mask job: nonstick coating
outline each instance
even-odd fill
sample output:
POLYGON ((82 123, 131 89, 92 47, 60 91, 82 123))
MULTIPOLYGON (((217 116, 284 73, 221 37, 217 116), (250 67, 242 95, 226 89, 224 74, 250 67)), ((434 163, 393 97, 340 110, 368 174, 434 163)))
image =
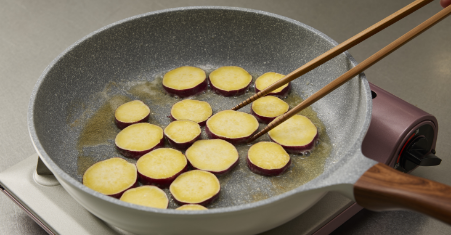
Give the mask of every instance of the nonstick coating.
MULTIPOLYGON (((39 79, 32 94, 29 110, 29 126, 31 137, 39 154, 56 175, 87 193, 122 206, 161 213, 185 213, 180 211, 146 208, 121 202, 88 189, 81 184, 80 155, 92 157, 93 162, 112 156, 121 156, 114 151, 113 137, 93 147, 79 148, 83 129, 99 110, 108 106, 112 107, 125 100, 141 98, 130 90, 138 84, 157 84, 162 75, 169 70, 185 65, 196 66, 210 71, 221 66, 241 66, 255 76, 271 71, 286 74, 297 68, 333 47, 337 43, 315 29, 293 20, 269 13, 247 9, 220 7, 194 7, 173 9, 150 13, 130 18, 103 28, 85 37, 66 50, 50 64, 39 79)), ((256 204, 249 198, 241 201, 230 196, 245 195, 250 188, 267 188, 262 180, 247 180, 244 187, 231 187, 226 195, 221 195, 221 201, 213 207, 219 209, 201 213, 212 213, 262 205, 279 199, 289 194, 338 183, 353 183, 356 179, 353 169, 359 167, 358 163, 350 166, 350 157, 359 150, 371 116, 371 101, 369 87, 363 73, 313 105, 313 109, 324 124, 331 144, 331 151, 325 162, 324 171, 319 177, 287 193, 265 194, 271 197, 256 204), (348 173, 336 175, 337 171, 348 173)), ((294 81, 292 91, 304 99, 357 64, 348 53, 344 53, 294 81)), ((154 115, 152 120, 164 128, 167 124, 170 107, 176 100, 160 94, 149 85, 148 93, 154 92, 154 101, 147 99, 154 115), (165 103, 165 99, 173 101, 165 103)), ((214 98, 215 113, 222 109, 230 109, 243 98, 214 98)), ((246 180, 239 175, 230 180, 246 180)), ((112 133, 99 128, 99 132, 112 133)))

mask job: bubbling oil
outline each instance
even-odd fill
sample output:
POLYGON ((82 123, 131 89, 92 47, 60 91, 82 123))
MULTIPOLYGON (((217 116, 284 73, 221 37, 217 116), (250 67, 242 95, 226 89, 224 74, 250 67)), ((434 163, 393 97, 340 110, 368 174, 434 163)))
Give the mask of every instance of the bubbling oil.
MULTIPOLYGON (((248 144, 236 145, 240 157, 238 165, 227 174, 219 177, 221 185, 221 195, 218 201, 209 206, 209 208, 217 208, 243 204, 263 200, 273 196, 278 195, 296 188, 310 181, 323 173, 327 157, 331 154, 332 147, 325 126, 318 117, 316 112, 310 106, 299 113, 309 118, 318 129, 319 141, 312 150, 303 154, 290 154, 292 161, 290 168, 283 175, 270 177, 258 175, 249 170, 246 163, 247 153, 251 145, 261 141, 270 141, 268 134, 264 135, 252 143, 248 144)), ((163 74, 159 74, 153 81, 131 81, 115 86, 109 86, 108 89, 113 89, 110 96, 106 97, 104 104, 93 113, 85 122, 78 140, 78 173, 80 178, 88 167, 96 162, 92 159, 103 159, 113 157, 121 157, 130 162, 135 162, 135 160, 125 158, 115 151, 114 140, 119 130, 114 124, 114 111, 119 105, 132 100, 139 99, 148 105, 151 110, 151 117, 149 122, 164 128, 171 122, 169 117, 171 107, 176 103, 182 100, 178 97, 172 96, 166 93, 162 86, 163 74)), ((210 89, 193 96, 185 98, 206 101, 211 105, 214 114, 220 111, 230 109, 255 94, 254 81, 261 73, 251 73, 254 79, 245 94, 235 97, 224 97, 217 94, 210 89)), ((303 100, 293 89, 284 100, 292 108, 303 100)), ((204 127, 202 127, 201 139, 208 139, 204 127)), ((250 113, 250 104, 239 111, 250 113)), ((169 208, 179 207, 171 200, 169 204, 169 208)), ((260 123, 258 131, 262 130, 266 125, 260 123)), ((213 69, 206 70, 208 75, 213 69)), ((166 147, 170 146, 167 142, 166 147)))

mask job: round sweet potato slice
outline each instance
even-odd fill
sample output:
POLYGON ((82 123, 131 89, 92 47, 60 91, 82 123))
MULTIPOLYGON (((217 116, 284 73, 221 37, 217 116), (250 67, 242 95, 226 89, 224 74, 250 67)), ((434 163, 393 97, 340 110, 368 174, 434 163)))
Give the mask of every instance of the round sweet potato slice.
POLYGON ((291 159, 288 153, 284 149, 283 147, 276 143, 272 142, 260 142, 255 144, 249 148, 247 159, 247 163, 250 170, 255 173, 268 176, 276 176, 281 174, 286 171, 289 167, 291 163, 291 159))
POLYGON ((177 150, 169 148, 161 148, 150 152, 139 159, 136 164, 139 177, 140 181, 144 184, 151 185, 155 185, 162 188, 168 187, 182 172, 186 171, 187 167, 187 160, 184 154, 177 150))
POLYGON ((236 96, 244 94, 248 88, 252 81, 252 77, 247 71, 240 67, 234 66, 224 66, 217 69, 210 73, 209 78, 212 89, 217 93, 226 97, 231 96, 236 96))
POLYGON ((190 66, 184 66, 172 70, 168 72, 164 75, 162 83, 165 90, 172 95, 175 95, 181 97, 186 97, 194 95, 203 91, 207 89, 208 83, 205 71, 199 68, 190 66))
POLYGON ((163 209, 167 209, 169 200, 165 192, 157 187, 153 186, 140 186, 142 187, 133 188, 126 191, 123 194, 120 198, 120 200, 134 204, 150 207, 163 209))
POLYGON ((115 141, 116 146, 119 152, 123 155, 130 158, 137 159, 143 155, 157 148, 164 146, 163 129, 155 125, 148 123, 137 123, 129 126, 125 128, 116 136, 115 141))
POLYGON ((174 148, 184 150, 191 146, 194 142, 200 138, 201 134, 201 129, 198 123, 188 120, 180 120, 172 122, 164 129, 164 133, 169 142, 174 148))
POLYGON ((220 190, 220 184, 218 179, 215 175, 211 173, 206 171, 197 170, 193 170, 181 174, 173 181, 169 188, 174 200, 179 204, 199 204, 205 206, 211 203, 218 198, 220 190))
POLYGON ((172 106, 171 111, 171 118, 174 120, 190 120, 196 122, 201 126, 205 125, 206 121, 212 114, 212 109, 208 102, 202 101, 187 99, 182 101, 178 102, 172 106))
POLYGON ((257 119, 259 121, 263 123, 267 124, 274 120, 277 117, 287 112, 289 108, 288 104, 282 100, 274 96, 266 96, 258 99, 252 103, 251 112, 257 119))
POLYGON ((200 140, 195 142, 185 153, 186 156, 191 165, 196 169, 207 171, 212 173, 218 175, 225 173, 231 170, 234 166, 238 164, 239 156, 237 149, 233 145, 226 141, 219 139, 211 139, 209 140, 200 140))
POLYGON ((223 139, 233 144, 238 144, 246 142, 254 133, 258 130, 259 124, 257 120, 253 115, 237 111, 229 110, 225 110, 220 112, 219 112, 207 120, 206 127, 206 131, 210 139, 223 139))
MULTIPOLYGON (((285 77, 285 75, 273 72, 267 72, 256 79, 255 84, 255 89, 256 93, 261 92, 259 91, 263 90, 271 85, 277 81, 285 77)), ((287 83, 271 92, 267 95, 271 95, 276 96, 280 98, 285 98, 288 94, 290 90, 291 86, 291 83, 287 83)))
POLYGON ((133 124, 139 123, 142 122, 147 122, 149 118, 150 114, 150 110, 148 106, 141 101, 139 100, 134 100, 121 105, 116 109, 115 114, 115 122, 116 126, 120 129, 124 129, 124 128, 133 124))
POLYGON ((178 210, 207 210, 207 208, 203 206, 196 204, 188 204, 181 206, 175 209, 178 210))
POLYGON ((268 133, 271 140, 281 145, 287 152, 292 153, 303 153, 310 150, 314 147, 315 143, 318 138, 318 132, 316 126, 307 117, 300 115, 295 115, 270 131, 268 133))
POLYGON ((83 176, 83 184, 89 188, 106 195, 117 198, 120 198, 124 191, 134 187, 137 185, 137 170, 135 165, 124 160, 124 159, 116 157, 102 161, 96 163, 87 169, 83 176))

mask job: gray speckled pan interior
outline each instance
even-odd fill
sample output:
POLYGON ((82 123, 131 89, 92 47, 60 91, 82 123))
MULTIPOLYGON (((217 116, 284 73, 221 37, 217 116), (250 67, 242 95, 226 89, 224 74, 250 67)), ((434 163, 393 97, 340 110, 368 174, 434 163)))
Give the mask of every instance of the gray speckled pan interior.
MULTIPOLYGON (((336 45, 334 41, 318 31, 299 22, 269 13, 245 9, 220 7, 195 7, 174 9, 150 13, 130 18, 103 28, 80 40, 56 58, 39 79, 32 95, 29 111, 29 123, 30 133, 37 150, 54 172, 87 192, 110 201, 143 210, 156 210, 127 204, 92 191, 81 184, 80 164, 87 164, 111 157, 121 157, 114 149, 114 136, 120 130, 114 129, 112 113, 96 131, 110 135, 104 139, 98 138, 80 145, 84 129, 101 109, 112 110, 126 100, 141 99, 152 109, 151 122, 164 128, 169 122, 168 117, 171 105, 179 100, 168 96, 158 87, 162 76, 165 72, 183 65, 197 66, 209 72, 216 68, 229 65, 240 66, 248 71, 255 77, 269 71, 287 74, 336 45)), ((330 144, 330 155, 326 156, 320 176, 299 186, 288 193, 305 190, 341 182, 353 182, 353 168, 359 168, 358 162, 349 167, 350 155, 360 149, 361 142, 369 124, 371 105, 369 86, 362 74, 313 105, 313 110, 324 125, 329 139, 322 142, 330 144), (331 177, 339 168, 348 174, 331 177)), ((212 205, 213 208, 238 208, 265 199, 262 203, 270 203, 288 192, 274 190, 274 178, 262 177, 246 173, 244 161, 246 145, 239 147, 241 160, 240 166, 231 173, 223 177, 221 200, 212 205)), ((355 63, 348 53, 344 53, 293 82, 292 95, 304 98, 310 95, 351 68, 355 63)), ((226 98, 207 93, 193 98, 210 101, 215 112, 230 108, 251 95, 252 91, 243 96, 226 98)), ((286 186, 300 179, 288 179, 286 186)), ((315 150, 310 157, 292 156, 307 158, 315 157, 315 150)), ((249 112, 249 107, 242 110, 249 112)))

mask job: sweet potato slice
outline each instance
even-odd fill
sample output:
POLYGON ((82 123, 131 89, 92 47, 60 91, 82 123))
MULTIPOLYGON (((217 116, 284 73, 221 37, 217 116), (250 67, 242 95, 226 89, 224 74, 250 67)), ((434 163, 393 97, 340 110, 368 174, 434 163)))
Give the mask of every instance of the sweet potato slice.
POLYGON ((168 72, 164 75, 162 83, 164 88, 168 93, 181 97, 186 97, 191 96, 206 90, 208 86, 208 82, 206 78, 206 73, 201 69, 196 67, 188 66, 184 66, 172 70, 168 72))
POLYGON ((207 208, 203 206, 196 204, 188 204, 181 206, 175 209, 178 210, 207 210, 207 208))
POLYGON ((275 119, 276 117, 281 115, 287 112, 289 108, 288 104, 282 100, 274 96, 266 96, 258 99, 252 103, 251 112, 260 122, 268 124, 269 123, 275 119))
POLYGON ((213 174, 209 172, 198 170, 193 170, 184 173, 178 176, 172 183, 169 188, 175 202, 182 204, 199 204, 205 206, 218 198, 220 190, 220 184, 218 178, 213 174))
POLYGON ((194 142, 200 138, 201 134, 201 129, 198 123, 188 120, 180 120, 172 122, 164 129, 164 133, 169 142, 174 148, 184 150, 191 146, 194 142))
POLYGON ((217 93, 224 96, 236 96, 244 94, 248 88, 252 81, 252 77, 247 71, 240 67, 234 66, 225 66, 217 69, 210 73, 209 78, 212 89, 217 93))
POLYGON ((292 153, 303 153, 310 150, 314 147, 315 143, 318 138, 318 132, 316 127, 307 117, 300 115, 295 115, 284 122, 268 132, 270 138, 275 142, 281 145, 287 152, 292 153))
POLYGON ((118 150, 121 154, 127 157, 137 159, 143 155, 151 151, 156 148, 164 146, 163 129, 155 125, 147 123, 139 123, 128 126, 119 132, 115 139, 115 143, 118 150))
POLYGON ((227 172, 233 168, 233 166, 237 165, 239 157, 237 149, 233 145, 226 141, 219 139, 212 139, 210 140, 200 140, 195 142, 185 153, 186 156, 191 165, 196 169, 208 171, 216 175, 219 175, 227 172))
POLYGON ((206 127, 206 131, 210 139, 223 139, 233 144, 238 144, 246 142, 254 133, 258 130, 259 124, 257 120, 253 115, 237 111, 229 110, 224 110, 214 115, 209 119, 207 120, 206 127))
POLYGON ((187 99, 182 101, 178 102, 172 106, 171 111, 171 118, 174 120, 190 120, 196 122, 201 126, 205 125, 206 121, 212 114, 212 109, 208 102, 202 101, 187 99))
POLYGON ((247 163, 250 170, 255 173, 268 176, 276 176, 281 174, 287 170, 291 164, 291 160, 289 154, 285 151, 283 147, 276 143, 272 142, 260 142, 255 144, 249 148, 247 159, 247 163))
POLYGON ((151 185, 155 185, 162 188, 168 187, 182 172, 186 171, 187 167, 187 160, 185 156, 182 152, 169 148, 161 148, 150 152, 139 159, 136 164, 139 177, 140 181, 144 184, 151 185))
POLYGON ((116 126, 120 129, 123 129, 128 126, 134 124, 141 122, 147 122, 149 118, 150 114, 150 110, 148 106, 141 101, 139 100, 134 100, 121 105, 116 109, 115 114, 115 122, 116 126))
MULTIPOLYGON (((263 90, 271 85, 277 81, 285 77, 285 75, 280 74, 273 72, 267 72, 256 79, 255 84, 255 89, 256 93, 261 92, 259 91, 263 90)), ((288 83, 284 85, 269 93, 268 95, 271 95, 276 96, 280 98, 285 98, 288 94, 290 90, 291 87, 291 83, 288 83)))
POLYGON ((153 186, 143 186, 131 189, 124 192, 120 199, 122 201, 128 202, 134 204, 150 207, 163 209, 167 209, 169 200, 165 192, 157 187, 153 186))
POLYGON ((124 160, 116 157, 102 161, 96 163, 87 169, 83 176, 83 184, 89 188, 106 195, 117 198, 120 198, 124 191, 134 187, 137 185, 137 170, 135 165, 124 160))

